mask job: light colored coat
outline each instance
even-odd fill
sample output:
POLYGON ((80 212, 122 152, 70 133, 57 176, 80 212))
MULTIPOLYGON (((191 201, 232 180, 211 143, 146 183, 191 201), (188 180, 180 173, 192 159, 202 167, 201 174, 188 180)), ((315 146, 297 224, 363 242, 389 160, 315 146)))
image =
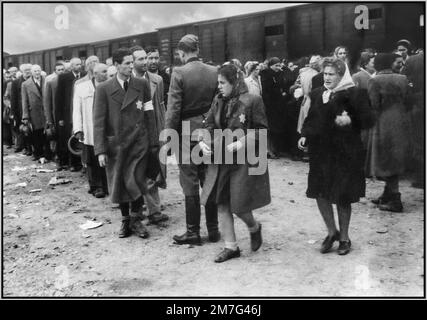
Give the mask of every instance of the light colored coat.
POLYGON ((261 96, 262 94, 262 90, 261 79, 259 75, 258 78, 258 82, 255 80, 250 76, 244 79, 244 80, 248 88, 248 93, 261 96))
MULTIPOLYGON (((33 130, 43 129, 45 127, 46 123, 44 112, 42 95, 35 84, 32 77, 31 77, 24 82, 23 82, 21 91, 22 95, 22 119, 29 119, 33 127, 33 130)), ((41 77, 40 87, 43 88, 44 84, 44 79, 45 78, 41 77)))
POLYGON ((85 80, 75 84, 74 88, 73 103, 73 133, 83 132, 84 136, 83 143, 86 145, 94 146, 93 129, 93 107, 95 91, 95 88, 91 80, 85 80))
POLYGON ((301 104, 300 112, 298 121, 297 130, 300 134, 302 129, 303 124, 308 114, 311 103, 310 96, 311 91, 312 87, 312 78, 319 73, 319 72, 314 69, 310 67, 305 68, 301 69, 299 77, 304 98, 301 104))

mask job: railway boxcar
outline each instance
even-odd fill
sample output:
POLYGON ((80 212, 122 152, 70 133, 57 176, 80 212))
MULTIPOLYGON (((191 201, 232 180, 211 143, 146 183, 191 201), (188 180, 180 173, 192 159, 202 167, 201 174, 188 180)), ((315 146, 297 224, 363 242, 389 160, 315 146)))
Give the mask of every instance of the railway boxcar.
POLYGON ((358 53, 362 48, 371 47, 381 51, 389 51, 393 49, 397 40, 404 38, 410 40, 416 48, 424 48, 424 19, 425 3, 406 3, 400 2, 390 3, 368 3, 314 3, 224 18, 160 28, 157 31, 90 43, 73 45, 3 57, 3 65, 16 65, 24 63, 36 63, 42 65, 45 71, 49 73, 53 71, 53 67, 57 60, 67 60, 75 56, 83 58, 95 54, 104 62, 116 48, 138 45, 145 46, 158 46, 163 64, 173 64, 175 52, 178 42, 183 35, 190 33, 196 34, 199 38, 200 54, 204 61, 210 61, 219 64, 232 58, 240 59, 243 63, 250 59, 262 60, 274 56, 294 59, 314 53, 326 55, 331 53, 337 45, 342 44, 348 47, 354 63, 358 57, 358 53), (368 23, 362 27, 355 22, 363 14, 367 14, 368 23))

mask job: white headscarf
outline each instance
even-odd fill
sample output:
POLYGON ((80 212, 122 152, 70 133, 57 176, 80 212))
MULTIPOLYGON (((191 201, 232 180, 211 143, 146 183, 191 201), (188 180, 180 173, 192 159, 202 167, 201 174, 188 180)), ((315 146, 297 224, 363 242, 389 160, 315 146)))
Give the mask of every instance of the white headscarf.
POLYGON ((330 96, 333 93, 337 92, 342 91, 355 86, 355 84, 352 79, 352 78, 348 67, 346 63, 346 69, 344 74, 342 78, 338 84, 335 88, 331 89, 326 88, 327 90, 323 92, 322 97, 324 105, 325 104, 329 102, 330 96))

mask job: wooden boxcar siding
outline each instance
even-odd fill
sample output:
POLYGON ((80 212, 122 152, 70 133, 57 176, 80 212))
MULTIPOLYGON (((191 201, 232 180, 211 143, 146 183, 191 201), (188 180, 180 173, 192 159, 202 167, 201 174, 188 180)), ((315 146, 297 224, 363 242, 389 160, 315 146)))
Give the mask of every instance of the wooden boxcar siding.
POLYGON ((170 30, 162 30, 158 32, 158 35, 159 51, 162 61, 163 59, 168 66, 171 62, 172 51, 171 44, 171 34, 170 30))
POLYGON ((420 25, 420 15, 424 15, 425 20, 425 3, 388 3, 386 8, 387 12, 386 29, 386 49, 390 50, 395 49, 396 41, 403 39, 410 40, 415 49, 420 48, 424 48, 425 42, 425 27, 420 25))
POLYGON ((361 3, 353 4, 349 3, 347 4, 334 4, 326 5, 324 10, 325 14, 325 42, 325 54, 332 53, 337 45, 346 45, 349 49, 351 64, 355 64, 358 59, 359 52, 364 48, 371 47, 377 48, 382 46, 384 38, 385 27, 384 26, 384 12, 380 18, 369 20, 369 30, 357 30, 354 24, 356 18, 359 14, 355 14, 355 9, 357 5, 365 5, 370 9, 379 9, 383 11, 383 5, 376 3, 361 3))
POLYGON ((288 57, 288 46, 287 35, 288 33, 286 19, 287 21, 286 13, 285 9, 284 11, 272 13, 267 13, 264 17, 264 27, 279 26, 279 25, 283 27, 283 34, 277 35, 265 35, 265 53, 264 58, 279 57, 288 57))
POLYGON ((239 59, 243 65, 247 60, 263 60, 265 50, 264 41, 264 16, 252 16, 252 17, 236 19, 230 19, 227 26, 227 38, 226 59, 229 60, 235 58, 239 59))
POLYGON ((288 45, 289 57, 292 59, 298 58, 311 53, 317 53, 323 51, 323 18, 324 20, 322 7, 318 6, 312 7, 298 7, 290 9, 288 15, 288 45))
POLYGON ((200 49, 200 55, 204 61, 212 61, 216 64, 222 64, 225 60, 225 28, 226 20, 218 22, 205 24, 198 24, 198 33, 200 49))

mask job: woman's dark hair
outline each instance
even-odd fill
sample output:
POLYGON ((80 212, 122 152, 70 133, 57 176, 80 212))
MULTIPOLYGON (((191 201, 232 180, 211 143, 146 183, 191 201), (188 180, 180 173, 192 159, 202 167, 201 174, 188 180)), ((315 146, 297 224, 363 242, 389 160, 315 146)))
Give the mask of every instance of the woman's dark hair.
POLYGON ((325 58, 322 65, 323 69, 323 70, 328 66, 334 68, 338 74, 338 75, 342 77, 345 73, 346 69, 346 63, 341 60, 337 58, 332 57, 329 57, 325 58))
POLYGON ((400 57, 399 55, 392 53, 380 53, 375 57, 374 64, 374 68, 375 68, 377 72, 388 69, 391 69, 391 67, 396 58, 400 57))
POLYGON ((130 49, 126 48, 120 48, 116 50, 115 50, 112 55, 113 65, 116 61, 119 65, 120 64, 123 62, 123 58, 126 56, 132 55, 132 53, 130 49))
POLYGON ((375 54, 370 52, 363 52, 361 53, 360 62, 360 67, 365 68, 368 63, 369 63, 371 59, 375 57, 375 54))
POLYGON ((248 75, 250 75, 259 65, 259 63, 257 62, 255 62, 251 64, 250 65, 248 69, 248 75))
POLYGON ((240 70, 233 64, 225 64, 220 67, 218 71, 218 74, 224 77, 228 82, 234 86, 235 85, 236 85, 240 78, 240 70))

